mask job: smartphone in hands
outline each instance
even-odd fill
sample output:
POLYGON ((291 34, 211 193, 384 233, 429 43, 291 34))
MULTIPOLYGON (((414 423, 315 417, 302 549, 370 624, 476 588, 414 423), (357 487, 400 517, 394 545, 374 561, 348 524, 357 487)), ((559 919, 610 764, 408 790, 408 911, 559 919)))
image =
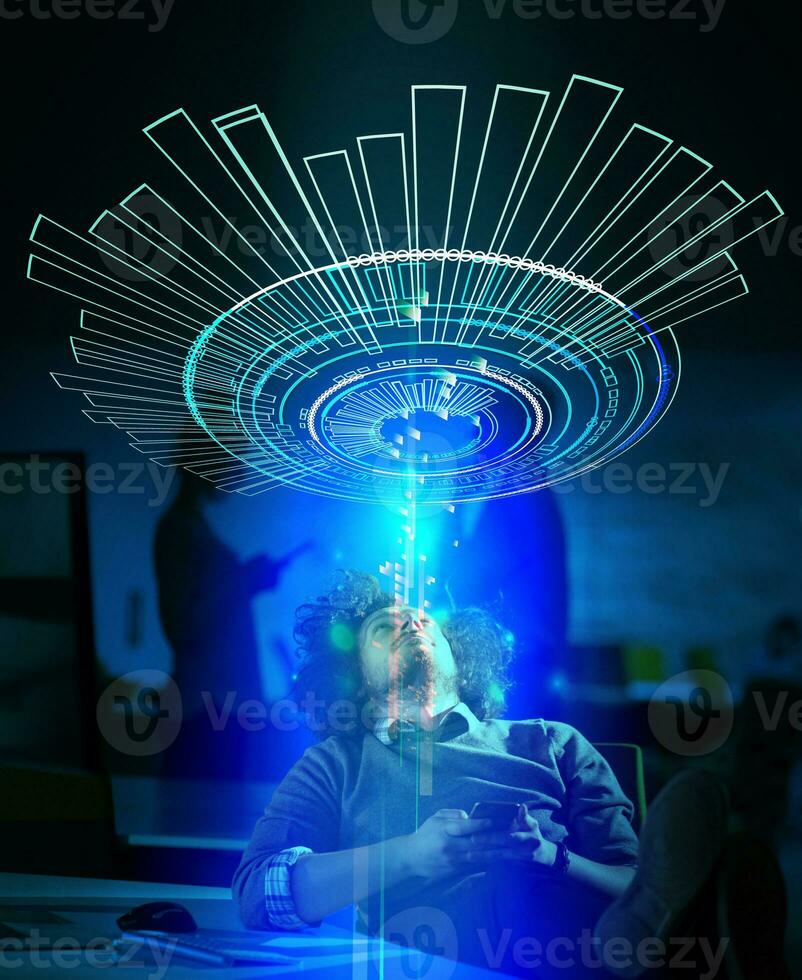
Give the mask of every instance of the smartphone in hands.
POLYGON ((516 818, 519 807, 516 803, 508 802, 486 801, 474 805, 469 815, 471 819, 487 819, 492 821, 492 830, 510 830, 516 818))

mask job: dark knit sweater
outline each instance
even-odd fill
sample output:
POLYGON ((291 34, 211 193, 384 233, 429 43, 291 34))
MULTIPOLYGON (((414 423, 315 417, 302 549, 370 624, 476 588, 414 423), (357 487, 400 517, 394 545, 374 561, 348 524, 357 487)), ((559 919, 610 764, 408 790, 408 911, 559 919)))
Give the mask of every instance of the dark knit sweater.
MULTIPOLYGON (((270 928, 265 906, 265 864, 273 854, 299 844, 319 853, 356 847, 411 833, 428 817, 441 808, 471 809, 475 802, 488 800, 526 803, 546 839, 555 842, 564 841, 570 850, 592 860, 612 865, 635 865, 638 841, 630 823, 633 809, 607 763, 586 739, 569 725, 544 721, 479 721, 462 705, 465 715, 447 719, 431 748, 431 779, 420 777, 420 745, 408 738, 402 747, 385 745, 367 731, 360 738, 332 736, 307 750, 277 788, 263 817, 258 822, 232 884, 244 923, 250 928, 270 928), (430 796, 418 793, 430 782, 430 796)), ((420 878, 385 893, 384 919, 420 899, 420 878)), ((426 893, 427 904, 446 906, 460 879, 448 879, 426 893)), ((360 910, 372 932, 380 926, 378 897, 360 910)))

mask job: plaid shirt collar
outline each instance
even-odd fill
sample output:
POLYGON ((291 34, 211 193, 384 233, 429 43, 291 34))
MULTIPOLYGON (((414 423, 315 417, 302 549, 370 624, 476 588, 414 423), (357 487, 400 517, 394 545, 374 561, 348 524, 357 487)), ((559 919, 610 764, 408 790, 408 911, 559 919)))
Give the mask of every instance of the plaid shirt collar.
MULTIPOLYGON (((448 741, 477 727, 480 723, 469 707, 465 703, 460 702, 447 712, 440 720, 434 732, 436 741, 448 741)), ((381 743, 387 746, 395 746, 404 735, 413 735, 420 729, 414 723, 391 718, 385 715, 379 715, 374 723, 373 734, 381 743)))

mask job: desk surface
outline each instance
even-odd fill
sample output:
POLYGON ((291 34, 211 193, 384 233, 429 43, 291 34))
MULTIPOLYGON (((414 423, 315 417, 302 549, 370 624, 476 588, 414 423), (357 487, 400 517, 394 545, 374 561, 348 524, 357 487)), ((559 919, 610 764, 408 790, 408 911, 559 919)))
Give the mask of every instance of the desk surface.
POLYGON ((68 921, 52 925, 43 921, 38 927, 42 939, 74 939, 73 948, 65 945, 60 952, 20 950, 19 945, 0 952, 0 966, 12 969, 16 977, 41 977, 43 973, 63 970, 77 980, 111 973, 151 980, 182 980, 223 977, 250 980, 257 977, 302 975, 325 980, 408 980, 409 976, 422 980, 487 980, 500 974, 429 956, 413 964, 405 958, 410 954, 395 945, 366 938, 330 923, 298 933, 262 933, 265 940, 276 939, 298 951, 299 962, 291 966, 242 966, 222 968, 193 964, 175 957, 162 965, 139 953, 137 962, 115 963, 111 953, 98 950, 90 954, 75 949, 76 941, 85 942, 89 939, 112 939, 120 935, 115 919, 133 905, 160 900, 178 901, 187 907, 201 928, 241 929, 229 889, 181 885, 7 874, 0 872, 0 904, 18 910, 35 909, 38 916, 45 910, 68 921))

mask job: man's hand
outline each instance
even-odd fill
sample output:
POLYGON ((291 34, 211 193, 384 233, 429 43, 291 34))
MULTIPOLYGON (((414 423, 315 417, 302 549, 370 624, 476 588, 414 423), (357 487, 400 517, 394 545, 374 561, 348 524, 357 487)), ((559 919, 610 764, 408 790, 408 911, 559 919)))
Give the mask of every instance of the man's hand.
POLYGON ((425 821, 416 832, 403 839, 410 873, 415 876, 437 879, 459 871, 465 871, 471 863, 478 863, 483 859, 476 854, 483 849, 473 842, 474 837, 478 837, 492 825, 489 819, 470 819, 465 811, 453 809, 441 809, 425 821))
POLYGON ((544 838, 540 830, 538 821, 529 813, 526 805, 520 805, 518 813, 509 830, 505 831, 491 831, 472 834, 470 840, 472 849, 468 851, 467 860, 485 862, 496 860, 507 860, 550 867, 554 864, 557 853, 557 845, 544 838))

